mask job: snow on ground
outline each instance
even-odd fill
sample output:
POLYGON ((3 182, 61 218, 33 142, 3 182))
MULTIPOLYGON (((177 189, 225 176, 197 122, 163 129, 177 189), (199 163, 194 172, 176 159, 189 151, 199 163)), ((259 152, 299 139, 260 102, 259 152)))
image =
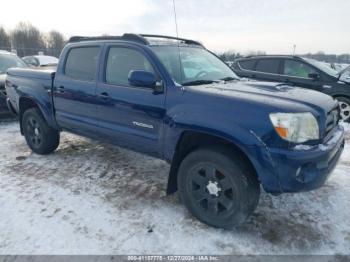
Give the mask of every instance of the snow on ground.
MULTIPOLYGON (((350 149, 348 144, 337 168, 323 188, 312 192, 274 196, 262 192, 260 203, 256 211, 246 224, 239 228, 230 231, 211 228, 192 218, 178 200, 177 196, 165 196, 165 190, 169 166, 164 162, 122 149, 69 134, 63 132, 60 146, 56 152, 48 156, 40 156, 31 153, 20 134, 18 123, 0 123, 0 254, 204 254, 350 254, 350 149)), ((347 125, 347 140, 350 141, 350 129, 347 125)))

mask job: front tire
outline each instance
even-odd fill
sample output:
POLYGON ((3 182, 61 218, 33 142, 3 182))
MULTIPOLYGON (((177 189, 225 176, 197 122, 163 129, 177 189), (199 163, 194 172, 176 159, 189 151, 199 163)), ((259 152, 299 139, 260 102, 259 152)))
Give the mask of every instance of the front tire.
POLYGON ((345 122, 349 123, 350 121, 350 99, 346 97, 337 97, 336 99, 338 100, 340 108, 340 111, 341 119, 345 122))
POLYGON ((233 153, 229 150, 220 147, 216 148, 207 148, 199 149, 189 154, 182 162, 179 169, 178 178, 178 186, 181 199, 191 214, 201 221, 213 227, 224 228, 228 229, 242 224, 253 212, 258 204, 260 192, 260 185, 253 172, 242 157, 238 154, 233 153))
POLYGON ((22 126, 24 135, 27 143, 31 150, 36 153, 43 155, 48 154, 54 151, 58 147, 60 138, 58 131, 51 128, 47 124, 38 108, 30 108, 24 112, 22 119, 22 126))

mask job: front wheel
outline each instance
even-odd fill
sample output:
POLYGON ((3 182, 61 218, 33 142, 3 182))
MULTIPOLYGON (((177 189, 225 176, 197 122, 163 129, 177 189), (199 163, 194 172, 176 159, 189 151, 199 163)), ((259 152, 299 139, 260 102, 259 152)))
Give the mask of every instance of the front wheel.
POLYGON ((244 222, 253 212, 258 204, 260 192, 260 185, 252 171, 248 166, 244 159, 237 154, 233 154, 230 150, 226 150, 222 148, 203 148, 190 153, 182 162, 179 169, 178 178, 178 186, 181 199, 192 215, 208 225, 221 228, 231 228, 244 222))
POLYGON ((28 145, 32 151, 38 154, 48 154, 54 151, 58 147, 59 143, 59 132, 49 127, 38 108, 32 108, 25 111, 22 118, 22 125, 23 131, 26 141, 28 145))
POLYGON ((338 100, 340 108, 340 112, 341 120, 344 120, 342 121, 350 123, 350 99, 345 97, 337 97, 336 99, 338 100))

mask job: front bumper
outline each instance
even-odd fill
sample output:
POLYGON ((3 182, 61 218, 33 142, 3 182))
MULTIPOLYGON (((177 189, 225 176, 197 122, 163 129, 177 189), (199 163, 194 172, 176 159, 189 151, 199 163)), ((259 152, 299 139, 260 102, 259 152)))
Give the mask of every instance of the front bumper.
POLYGON ((263 185, 266 191, 274 193, 309 191, 321 187, 325 182, 334 169, 340 157, 345 145, 344 136, 344 128, 338 125, 333 131, 331 136, 323 144, 308 147, 308 146, 296 148, 290 150, 282 149, 275 149, 269 148, 269 152, 272 170, 278 180, 278 183, 263 185))

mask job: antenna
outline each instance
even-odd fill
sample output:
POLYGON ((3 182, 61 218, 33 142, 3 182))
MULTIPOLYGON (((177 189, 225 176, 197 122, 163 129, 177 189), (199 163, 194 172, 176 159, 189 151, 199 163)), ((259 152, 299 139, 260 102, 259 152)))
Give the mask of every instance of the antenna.
POLYGON ((178 29, 177 18, 176 9, 175 0, 173 0, 173 4, 174 16, 175 23, 176 31, 177 38, 179 38, 178 29))
MULTIPOLYGON (((181 57, 180 48, 180 42, 178 40, 178 54, 179 64, 180 74, 181 82, 183 77, 182 72, 183 72, 182 67, 181 57)), ((179 38, 178 31, 177 17, 176 13, 176 9, 175 0, 173 0, 173 5, 174 17, 176 32, 177 38, 179 38)))

